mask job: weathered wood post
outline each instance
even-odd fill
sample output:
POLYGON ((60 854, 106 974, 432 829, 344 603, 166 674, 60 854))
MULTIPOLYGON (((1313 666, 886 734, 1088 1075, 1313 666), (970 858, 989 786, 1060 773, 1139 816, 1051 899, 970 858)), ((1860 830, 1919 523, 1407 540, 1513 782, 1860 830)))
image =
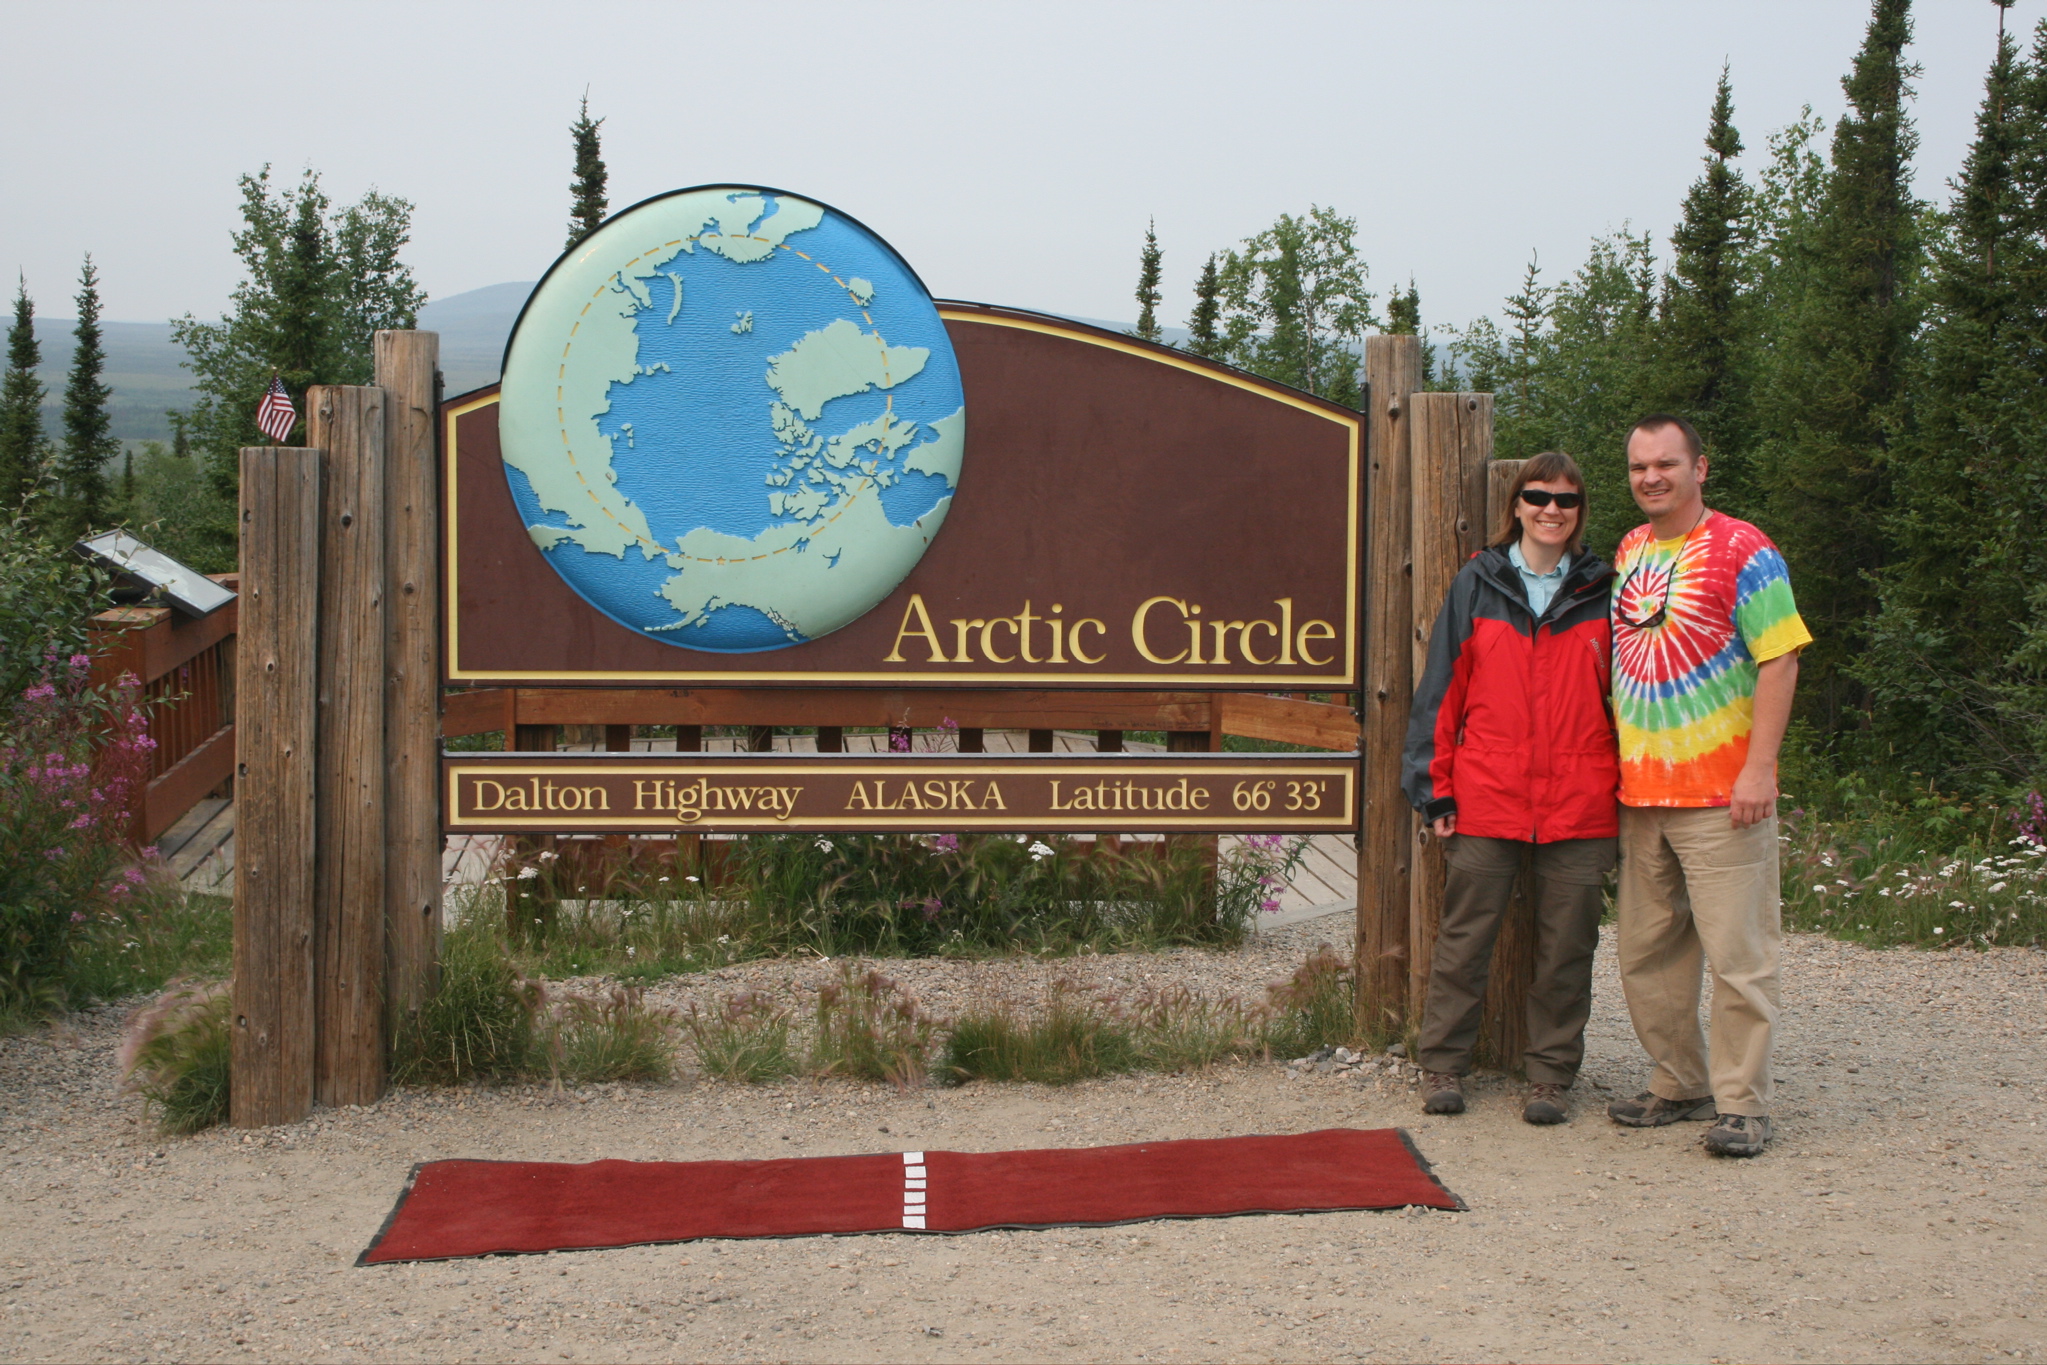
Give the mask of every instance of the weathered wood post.
POLYGON ((438 796, 440 729, 438 646, 439 613, 437 424, 438 420, 438 336, 432 332, 378 331, 374 338, 375 384, 384 390, 385 483, 384 488, 384 756, 385 917, 387 1028, 395 1030, 436 985, 441 931, 442 853, 438 796))
POLYGON ((233 916, 233 1013, 230 1108, 234 1126, 255 1127, 294 1121, 307 1115, 314 1100, 315 992, 314 928, 318 622, 324 452, 316 449, 268 447, 240 450, 240 611, 237 663, 237 796, 244 812, 237 838, 233 916))
POLYGON ((309 437, 326 450, 327 488, 317 545, 320 556, 315 931, 315 1098, 324 1105, 366 1104, 381 1096, 385 1077, 385 640, 385 395, 381 387, 314 386, 307 394, 309 437))
MULTIPOLYGON (((1493 401, 1491 394, 1421 393, 1410 398, 1412 515, 1412 666, 1416 679, 1423 675, 1435 618, 1457 572, 1486 542, 1487 466, 1491 456, 1493 401)), ((1443 847, 1419 817, 1413 815, 1409 920, 1408 1004, 1411 1018, 1419 1020, 1423 1013, 1432 958, 1441 915, 1445 864, 1443 847)))
MULTIPOLYGON (((1481 1063, 1512 1071, 1519 1069, 1527 1045, 1526 1000, 1533 981, 1536 949, 1532 896, 1532 854, 1525 858, 1508 912, 1495 945, 1476 1056, 1481 1063)), ((1498 527, 1506 509, 1507 494, 1525 461, 1496 459, 1488 465, 1487 526, 1498 527)))
POLYGON ((1399 789, 1399 768, 1412 688, 1410 557, 1410 462, 1408 401, 1421 382, 1421 340, 1415 336, 1373 335, 1366 342, 1368 464, 1366 469, 1368 525, 1364 592, 1366 611, 1360 745, 1364 755, 1363 804, 1357 875, 1357 1023, 1361 1032, 1380 1033, 1406 1023, 1409 946, 1409 863, 1411 812, 1399 789))

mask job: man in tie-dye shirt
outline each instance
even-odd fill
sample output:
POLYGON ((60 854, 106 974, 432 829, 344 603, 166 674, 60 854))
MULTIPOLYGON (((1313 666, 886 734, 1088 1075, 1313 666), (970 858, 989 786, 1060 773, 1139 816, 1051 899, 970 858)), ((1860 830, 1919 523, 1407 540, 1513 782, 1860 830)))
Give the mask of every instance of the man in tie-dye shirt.
POLYGON ((1626 444, 1630 488, 1649 521, 1624 537, 1615 557, 1612 682, 1621 761, 1618 947, 1624 989, 1637 1034, 1656 1066, 1646 1092, 1608 1108, 1616 1123, 1645 1127, 1714 1116, 1704 1144, 1717 1155, 1754 1156, 1769 1140, 1773 1034, 1779 1010, 1780 913, 1776 815, 1776 762, 1796 687, 1798 651, 1812 639, 1797 612, 1783 557, 1760 529, 1704 505, 1708 463, 1696 432, 1682 418, 1656 413, 1635 425, 1626 444), (1714 979, 1710 1056, 1698 1022, 1702 966, 1709 959, 1714 979))

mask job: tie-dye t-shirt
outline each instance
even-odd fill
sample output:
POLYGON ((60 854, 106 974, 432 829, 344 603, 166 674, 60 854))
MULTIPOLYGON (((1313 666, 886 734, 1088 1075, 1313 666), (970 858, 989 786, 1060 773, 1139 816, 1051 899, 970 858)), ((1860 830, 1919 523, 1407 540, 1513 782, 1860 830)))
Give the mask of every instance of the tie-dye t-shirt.
POLYGON ((1763 533, 1750 524, 1716 511, 1686 537, 1657 541, 1646 524, 1627 534, 1616 553, 1612 681, 1621 760, 1620 800, 1631 806, 1708 807, 1730 805, 1732 787, 1747 757, 1758 664, 1801 648, 1813 638, 1798 614, 1783 556, 1763 533), (1665 619, 1643 630, 1625 624, 1650 618, 1667 599, 1665 619))

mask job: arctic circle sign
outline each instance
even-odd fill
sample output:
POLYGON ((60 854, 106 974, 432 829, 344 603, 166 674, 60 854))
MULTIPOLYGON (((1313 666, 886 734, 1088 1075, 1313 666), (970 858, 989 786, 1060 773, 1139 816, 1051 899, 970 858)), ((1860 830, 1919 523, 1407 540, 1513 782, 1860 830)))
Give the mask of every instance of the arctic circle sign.
POLYGON ((768 189, 724 186, 665 194, 614 216, 555 265, 528 300, 508 347, 501 393, 501 452, 511 497, 531 539, 560 578, 607 618, 651 640, 696 651, 750 653, 798 646, 841 629, 882 602, 917 564, 944 520, 959 481, 967 420, 959 367, 939 311, 912 270, 860 223, 810 200, 768 189))

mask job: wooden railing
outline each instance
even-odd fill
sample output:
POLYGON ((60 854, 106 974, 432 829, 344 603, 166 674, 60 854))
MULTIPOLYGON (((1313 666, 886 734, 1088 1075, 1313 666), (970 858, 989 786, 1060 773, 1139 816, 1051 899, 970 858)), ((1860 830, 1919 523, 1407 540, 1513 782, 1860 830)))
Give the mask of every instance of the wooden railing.
MULTIPOLYGON (((92 682, 110 684, 129 673, 141 684, 150 737, 155 740, 150 777, 135 814, 132 833, 139 843, 152 842, 202 799, 233 781, 235 761, 235 656, 239 602, 231 602, 205 618, 195 621, 162 607, 120 607, 97 614, 90 623, 96 650, 92 682)), ((216 575, 216 580, 235 588, 236 575, 216 575)))

